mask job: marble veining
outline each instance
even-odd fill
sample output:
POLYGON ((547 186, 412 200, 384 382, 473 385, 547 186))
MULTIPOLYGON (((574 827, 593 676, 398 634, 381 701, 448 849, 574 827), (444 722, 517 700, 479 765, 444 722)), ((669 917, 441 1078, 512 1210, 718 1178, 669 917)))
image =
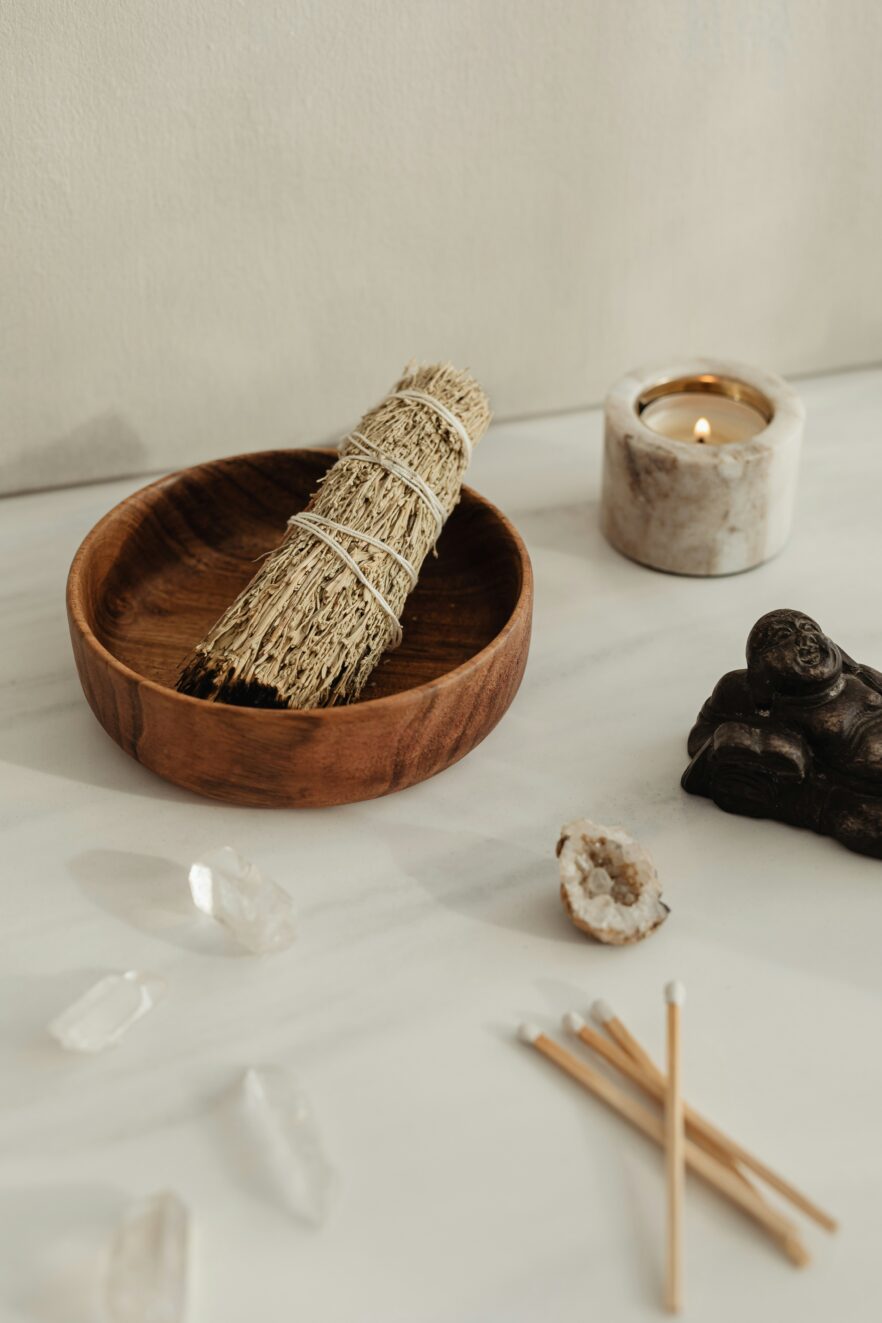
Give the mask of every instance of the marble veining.
POLYGON ((508 716, 472 755, 434 780, 375 803, 311 812, 242 810, 199 800, 157 779, 114 746, 86 708, 72 665, 63 608, 64 573, 84 532, 135 480, 0 501, 0 843, 0 1319, 87 1323, 105 1248, 124 1206, 161 1188, 175 1188, 193 1216, 192 1323, 287 1323, 295 1310, 314 1323, 582 1323, 586 1317, 628 1323, 658 1319, 664 1197, 659 1154, 513 1040, 521 1019, 555 1032, 561 1015, 605 996, 657 1054, 663 1048, 663 985, 674 976, 687 983, 684 1072, 687 1096, 843 1219, 835 1241, 807 1229, 814 1265, 797 1274, 734 1212, 696 1185, 686 1195, 689 1316, 717 1323, 864 1320, 878 1296, 879 1101, 882 1063, 874 1050, 882 1008, 882 865, 803 831, 731 816, 679 789, 689 723, 762 612, 796 602, 863 658, 882 657, 879 602, 882 369, 800 382, 809 420, 794 533, 780 556, 745 576, 699 580, 652 573, 612 551, 598 529, 602 419, 598 411, 493 427, 476 457, 470 481, 514 519, 527 541, 536 573, 535 638, 524 684, 508 716), (321 1230, 293 1226, 247 1179, 230 1148, 219 1103, 251 1064, 289 1066, 306 1087, 340 1179, 339 1199, 321 1230), (648 942, 620 950, 596 946, 571 926, 560 905, 554 847, 561 824, 583 815, 625 827, 652 852, 672 915, 648 942), (230 842, 288 890, 300 916, 297 942, 270 958, 249 957, 190 904, 186 870, 205 848, 230 842), (168 981, 167 996, 114 1051, 89 1060, 64 1053, 45 1033, 48 1022, 108 970, 149 969, 168 981))

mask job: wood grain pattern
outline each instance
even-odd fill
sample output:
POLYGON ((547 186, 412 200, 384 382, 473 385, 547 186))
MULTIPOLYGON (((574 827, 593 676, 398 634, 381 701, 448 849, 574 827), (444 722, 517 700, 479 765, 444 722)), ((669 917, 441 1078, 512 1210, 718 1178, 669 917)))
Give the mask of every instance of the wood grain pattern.
POLYGON ((254 560, 280 541, 289 515, 304 507, 335 452, 297 450, 242 455, 191 468, 147 486, 110 511, 84 540, 70 570, 67 597, 72 644, 84 693, 99 721, 122 748, 164 778, 209 797, 252 806, 319 806, 363 800, 404 788, 439 772, 472 750, 498 722, 516 694, 527 661, 532 613, 532 574, 526 548, 509 521, 467 487, 405 608, 403 645, 380 662, 359 702, 346 707, 300 711, 266 711, 212 703, 177 693, 173 687, 182 659, 254 573, 254 560))

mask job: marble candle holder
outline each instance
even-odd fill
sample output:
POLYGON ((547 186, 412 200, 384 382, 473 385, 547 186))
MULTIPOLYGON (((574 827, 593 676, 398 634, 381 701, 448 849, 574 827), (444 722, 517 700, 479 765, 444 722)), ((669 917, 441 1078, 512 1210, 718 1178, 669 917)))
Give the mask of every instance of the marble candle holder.
POLYGON ((765 562, 783 548, 790 533, 805 412, 798 394, 778 376, 751 367, 709 359, 695 359, 629 373, 610 391, 605 403, 605 442, 600 526, 610 544, 629 558, 656 569, 685 575, 710 576, 738 573, 765 562), (702 415, 691 427, 692 413, 708 415, 710 425, 702 415))

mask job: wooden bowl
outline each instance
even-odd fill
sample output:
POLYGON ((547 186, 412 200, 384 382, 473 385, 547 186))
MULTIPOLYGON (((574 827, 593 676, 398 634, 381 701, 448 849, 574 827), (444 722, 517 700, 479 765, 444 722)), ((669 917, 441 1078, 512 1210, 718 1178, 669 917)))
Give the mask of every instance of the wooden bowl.
POLYGON ((348 706, 308 710, 265 710, 214 703, 179 694, 173 687, 183 658, 256 572, 256 558, 281 541, 289 515, 303 509, 335 452, 296 449, 243 455, 196 466, 150 484, 116 506, 90 531, 73 560, 67 587, 68 615, 75 659, 85 696, 102 726, 124 750, 160 776, 205 796, 244 805, 314 807, 359 801, 393 792, 428 778, 465 756, 491 731, 514 699, 526 665, 532 614, 532 573, 526 548, 513 526, 489 503, 467 487, 404 610, 404 643, 382 660, 359 701, 348 706))

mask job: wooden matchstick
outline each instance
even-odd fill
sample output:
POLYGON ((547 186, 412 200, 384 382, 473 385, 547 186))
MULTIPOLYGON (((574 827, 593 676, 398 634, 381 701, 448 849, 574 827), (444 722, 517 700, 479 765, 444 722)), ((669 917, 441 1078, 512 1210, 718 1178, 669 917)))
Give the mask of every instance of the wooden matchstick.
MULTIPOLYGON (((690 1128, 700 1129, 705 1137, 714 1143, 732 1159, 746 1167, 827 1231, 834 1232, 838 1226, 837 1221, 784 1178, 694 1110, 687 1105, 685 1109, 685 1117, 690 1128)), ((598 1000, 592 1004, 591 1013, 621 1048, 640 1064, 649 1076, 654 1078, 661 1091, 666 1087, 665 1076, 642 1046, 628 1030, 606 1001, 598 1000)))
POLYGON ((679 1313, 682 1308, 683 1286, 683 1247, 684 1149, 685 1143, 683 1107, 681 1085, 681 1007, 685 999, 685 989, 680 981, 672 981, 665 987, 665 998, 667 1005, 667 1085, 665 1097, 665 1138, 667 1217, 667 1244, 665 1290, 665 1304, 669 1313, 679 1313))
MULTIPOLYGON (((656 1100, 663 1101, 665 1088, 664 1078, 659 1071, 651 1075, 646 1072, 641 1065, 618 1044, 590 1027, 583 1018, 575 1012, 569 1012, 563 1018, 563 1026, 612 1066, 656 1100)), ((691 1109, 684 1105, 684 1115, 688 1134, 704 1149, 727 1167, 760 1198, 762 1197, 728 1152, 706 1136, 700 1125, 695 1123, 691 1109)))
MULTIPOLYGON (((546 1035, 536 1026, 524 1023, 519 1030, 519 1037, 538 1051, 583 1087, 594 1094, 662 1148, 665 1139, 664 1124, 660 1118, 623 1090, 613 1081, 593 1069, 546 1035)), ((796 1266, 808 1264, 809 1258, 795 1224, 759 1199, 749 1186, 738 1180, 730 1170, 687 1138, 684 1146, 685 1164, 773 1235, 796 1266)))
POLYGON ((609 1003, 602 999, 596 999, 591 1007, 591 1015, 610 1035, 614 1041, 638 1063, 648 1075, 652 1076, 664 1084, 664 1074, 616 1015, 609 1003))

